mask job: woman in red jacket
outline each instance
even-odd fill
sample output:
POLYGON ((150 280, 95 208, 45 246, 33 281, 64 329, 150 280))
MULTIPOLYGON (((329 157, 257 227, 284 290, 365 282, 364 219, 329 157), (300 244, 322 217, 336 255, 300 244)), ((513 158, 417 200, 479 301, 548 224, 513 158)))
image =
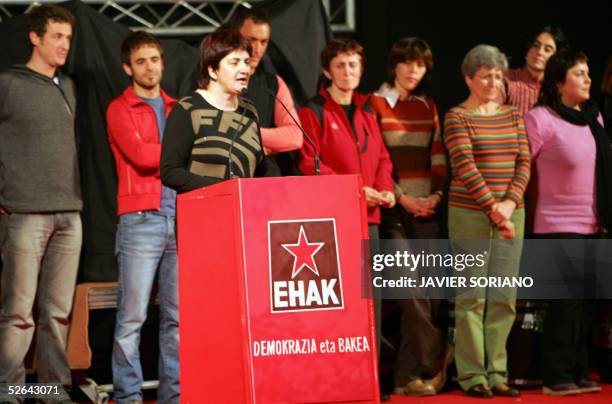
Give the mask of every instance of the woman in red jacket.
MULTIPOLYGON (((328 43, 321 55, 322 68, 328 85, 321 87, 319 94, 309 101, 306 106, 300 109, 299 116, 305 130, 311 136, 320 158, 320 174, 359 174, 363 177, 364 191, 368 208, 368 220, 371 238, 378 238, 378 226, 380 222, 380 206, 390 207, 395 204, 394 186, 391 174, 392 165, 378 126, 376 118, 367 103, 369 97, 354 91, 359 85, 363 70, 363 47, 353 39, 334 39, 328 43)), ((305 143, 300 152, 300 169, 307 175, 313 175, 315 170, 312 145, 305 143)))
MULTIPOLYGON (((328 43, 321 55, 322 68, 327 82, 327 86, 322 86, 317 96, 312 99, 299 112, 299 116, 305 130, 311 136, 320 160, 320 174, 361 174, 364 185, 363 189, 368 209, 368 218, 370 239, 377 239, 380 220, 380 206, 391 207, 395 205, 394 186, 392 178, 392 164, 380 132, 376 118, 368 105, 368 96, 361 95, 355 90, 359 85, 363 70, 363 47, 353 39, 334 39, 328 43)), ((306 175, 315 174, 314 153, 311 145, 305 142, 300 152, 300 168, 306 175)), ((377 335, 377 342, 380 341, 380 301, 375 299, 375 307, 377 335)))

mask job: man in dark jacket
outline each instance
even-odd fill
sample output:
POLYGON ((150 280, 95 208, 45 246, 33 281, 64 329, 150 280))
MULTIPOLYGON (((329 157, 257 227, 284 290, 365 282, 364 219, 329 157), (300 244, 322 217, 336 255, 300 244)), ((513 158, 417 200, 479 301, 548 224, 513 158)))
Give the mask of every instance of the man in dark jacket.
POLYGON ((289 88, 280 76, 276 74, 270 61, 264 59, 271 38, 271 23, 265 15, 257 11, 244 9, 237 13, 230 23, 229 28, 238 31, 250 41, 253 51, 251 57, 251 66, 253 71, 245 96, 253 101, 258 113, 264 150, 267 156, 267 176, 296 175, 297 169, 290 151, 301 149, 303 139, 302 134, 294 119, 299 120, 289 88), (282 104, 288 108, 287 112, 282 104))
MULTIPOLYGON (((82 239, 80 212, 82 208, 75 129, 75 89, 71 80, 58 71, 64 65, 69 51, 75 17, 70 12, 58 6, 45 5, 34 8, 29 15, 29 37, 32 47, 31 57, 25 65, 17 65, 0 74, 0 230, 0 247, 3 263, 0 311, 0 383, 25 383, 24 359, 33 338, 35 326, 32 312, 35 299, 38 295, 37 339, 36 344, 38 382, 71 385, 71 375, 66 354, 66 342, 82 239)), ((4 396, 0 389, 0 401, 16 402, 14 397, 4 396)))

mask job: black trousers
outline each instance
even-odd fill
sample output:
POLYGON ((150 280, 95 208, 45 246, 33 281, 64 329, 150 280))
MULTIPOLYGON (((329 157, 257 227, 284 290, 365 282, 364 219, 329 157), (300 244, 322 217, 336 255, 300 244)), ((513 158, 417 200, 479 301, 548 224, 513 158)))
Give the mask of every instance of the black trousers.
MULTIPOLYGON (((592 296, 590 300, 581 299, 563 300, 550 300, 545 316, 542 353, 542 373, 544 385, 549 386, 562 383, 574 383, 582 379, 587 379, 589 372, 588 360, 589 344, 596 303, 592 296)), ((598 238, 598 235, 586 235, 571 233, 552 233, 548 234, 538 234, 533 238, 548 239, 575 239, 584 240, 598 238)), ((588 261, 577 262, 571 260, 568 256, 567 263, 560 263, 564 265, 573 266, 569 272, 588 274, 592 269, 588 261)), ((560 272, 568 268, 559 268, 560 272)))
POLYGON ((591 329, 595 304, 594 300, 554 300, 549 302, 544 322, 542 357, 543 363, 542 368, 544 385, 549 386, 561 383, 573 383, 588 377, 589 370, 588 363, 588 353, 591 329))
MULTIPOLYGON (((446 349, 446 334, 448 315, 447 302, 439 299, 403 299, 397 301, 401 309, 400 341, 397 353, 395 377, 395 386, 403 386, 409 382, 418 378, 431 378, 443 368, 446 349)), ((391 239, 438 239, 440 235, 440 226, 436 218, 416 218, 399 205, 392 209, 382 209, 381 237, 391 239)))
MULTIPOLYGON (((376 332, 376 344, 378 356, 380 361, 382 330, 381 326, 382 320, 382 308, 381 299, 374 294, 373 293, 374 312, 376 332)), ((378 242, 379 236, 379 225, 375 224, 369 224, 368 227, 370 243, 374 243, 378 242)))

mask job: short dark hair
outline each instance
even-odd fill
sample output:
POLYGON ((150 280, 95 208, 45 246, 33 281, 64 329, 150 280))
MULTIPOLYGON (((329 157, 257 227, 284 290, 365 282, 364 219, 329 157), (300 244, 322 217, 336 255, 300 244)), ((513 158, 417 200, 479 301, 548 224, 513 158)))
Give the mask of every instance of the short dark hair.
POLYGON ((239 50, 245 50, 250 56, 252 53, 251 43, 238 32, 233 30, 224 29, 216 31, 204 38, 200 45, 200 74, 198 82, 198 87, 202 89, 207 88, 210 82, 210 77, 208 69, 210 67, 214 70, 218 69, 220 61, 230 53, 239 50))
POLYGON ((422 60, 425 64, 427 70, 423 78, 413 92, 415 95, 423 95, 427 86, 431 79, 431 73, 433 66, 433 57, 431 49, 428 43, 421 38, 413 37, 406 37, 396 41, 393 45, 388 56, 387 71, 387 83, 393 86, 396 78, 395 71, 397 65, 404 62, 422 60))
POLYGON ((246 20, 252 20, 256 24, 266 24, 271 27, 271 23, 267 15, 263 12, 259 10, 246 8, 247 7, 240 7, 233 15, 225 27, 227 29, 236 31, 240 31, 246 20))
POLYGON ((74 30, 75 18, 74 16, 70 11, 63 7, 55 5, 45 4, 33 8, 28 15, 28 26, 29 32, 33 32, 37 34, 37 36, 42 38, 45 35, 48 23, 52 22, 69 23, 74 30))
POLYGON ((163 59, 163 49, 159 40, 153 35, 145 31, 140 30, 138 31, 134 31, 129 33, 122 43, 121 48, 121 60, 123 64, 130 65, 130 59, 132 51, 138 49, 143 46, 148 45, 155 47, 159 50, 160 54, 163 59))
POLYGON ((559 93, 558 86, 565 82, 567 73, 570 69, 578 63, 588 63, 588 57, 582 51, 567 50, 563 50, 554 54, 549 60, 546 66, 542 85, 538 102, 538 105, 548 106, 553 108, 561 104, 561 97, 559 93))
POLYGON ((532 30, 527 39, 526 47, 525 52, 528 52, 535 42, 537 40, 538 36, 544 33, 551 35, 555 43, 556 51, 565 50, 569 49, 569 44, 563 32, 559 27, 552 25, 546 25, 542 26, 539 26, 532 30))
POLYGON ((364 47, 352 38, 336 38, 328 42, 321 54, 321 65, 324 70, 329 70, 332 59, 342 53, 355 53, 359 55, 361 60, 362 69, 365 63, 364 47))

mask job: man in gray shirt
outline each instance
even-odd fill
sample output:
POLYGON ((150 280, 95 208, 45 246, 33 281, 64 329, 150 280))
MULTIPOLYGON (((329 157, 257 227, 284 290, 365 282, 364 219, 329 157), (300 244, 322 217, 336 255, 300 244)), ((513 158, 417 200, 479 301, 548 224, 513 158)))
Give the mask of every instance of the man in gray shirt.
MULTIPOLYGON (((33 9, 29 15, 29 37, 32 47, 31 57, 25 65, 16 65, 0 74, 0 247, 3 264, 0 291, 0 383, 25 383, 24 359, 32 341, 35 327, 37 327, 36 349, 38 382, 71 385, 71 376, 66 354, 66 342, 82 239, 80 212, 82 208, 75 129, 75 90, 72 81, 57 70, 65 64, 69 52, 74 22, 73 14, 59 6, 43 5, 33 9), (38 316, 36 326, 32 313, 36 296, 38 316)), ((3 397, 0 389, 0 401, 16 402, 14 398, 3 397)))

